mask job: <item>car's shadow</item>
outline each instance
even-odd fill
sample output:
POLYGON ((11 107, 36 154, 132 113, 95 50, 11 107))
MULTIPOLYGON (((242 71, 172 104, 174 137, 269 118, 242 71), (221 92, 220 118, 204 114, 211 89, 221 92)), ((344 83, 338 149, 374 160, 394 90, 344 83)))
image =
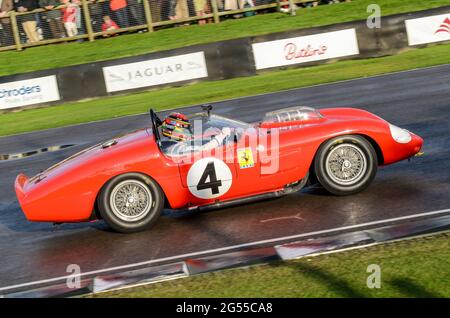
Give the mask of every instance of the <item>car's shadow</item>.
MULTIPOLYGON (((333 195, 328 192, 318 184, 309 185, 300 191, 286 196, 261 200, 220 208, 205 210, 175 210, 165 209, 162 214, 162 218, 173 219, 189 222, 206 214, 218 212, 219 211, 224 213, 228 210, 242 208, 242 211, 253 211, 270 203, 275 202, 283 198, 295 197, 294 202, 297 200, 310 200, 313 206, 322 206, 325 208, 331 204, 345 204, 349 199, 353 202, 359 202, 368 209, 372 209, 380 204, 380 200, 384 201, 383 207, 398 207, 400 202, 413 199, 420 201, 420 198, 426 198, 435 197, 439 200, 439 194, 435 194, 423 187, 416 184, 407 178, 394 177, 393 175, 377 178, 369 188, 359 194, 345 197, 340 197, 333 195)), ((115 233, 102 219, 94 222, 72 223, 66 223, 55 226, 51 223, 41 223, 29 222, 23 214, 17 201, 7 203, 0 203, 0 224, 12 231, 26 233, 45 233, 84 230, 89 229, 104 232, 115 233)), ((281 203, 285 204, 284 199, 281 203)))
POLYGON ((51 223, 47 223, 33 222, 28 221, 24 215, 20 207, 18 202, 4 203, 0 203, 0 211, 2 211, 0 214, 0 224, 10 230, 16 232, 30 233, 37 232, 41 232, 46 233, 58 231, 63 229, 66 230, 73 230, 85 228, 87 226, 93 227, 88 223, 68 223, 56 226, 51 223))

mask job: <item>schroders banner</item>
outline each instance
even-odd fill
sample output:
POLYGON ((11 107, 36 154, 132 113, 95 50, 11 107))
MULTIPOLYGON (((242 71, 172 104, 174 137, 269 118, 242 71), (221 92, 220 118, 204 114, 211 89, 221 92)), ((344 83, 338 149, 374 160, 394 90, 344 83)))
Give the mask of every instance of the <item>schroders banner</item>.
POLYGON ((407 20, 405 22, 408 38, 408 44, 411 46, 450 40, 450 13, 447 14, 439 15, 407 20))
POLYGON ((0 109, 6 109, 49 102, 60 100, 59 90, 58 89, 57 80, 55 75, 42 77, 5 83, 0 84, 0 109))
POLYGON ((256 69, 261 69, 309 62, 347 56, 355 55, 359 54, 359 49, 355 29, 348 29, 324 33, 272 41, 253 44, 253 51, 256 67, 256 69))
POLYGON ((107 92, 113 92, 131 89, 154 86, 164 84, 178 82, 207 77, 208 75, 206 66, 205 57, 203 52, 196 52, 182 55, 125 64, 115 66, 103 67, 103 71, 107 92))

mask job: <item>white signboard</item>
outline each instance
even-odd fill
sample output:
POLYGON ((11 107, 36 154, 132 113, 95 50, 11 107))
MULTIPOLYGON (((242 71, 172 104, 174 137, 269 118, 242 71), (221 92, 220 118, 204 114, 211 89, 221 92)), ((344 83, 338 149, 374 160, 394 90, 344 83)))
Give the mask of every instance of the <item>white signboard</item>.
POLYGON ((208 76, 204 54, 203 52, 197 52, 188 54, 164 58, 113 66, 105 67, 103 69, 107 92, 113 92, 137 88, 146 87, 206 77, 208 76))
POLYGON ((0 84, 0 109, 5 109, 30 105, 60 100, 60 97, 57 83, 56 76, 52 75, 50 76, 36 78, 5 83, 0 84))
POLYGON ((427 17, 407 20, 405 21, 407 32, 408 37, 408 41, 410 46, 443 41, 450 40, 450 13, 446 14, 427 17))
POLYGON ((262 69, 280 66, 289 65, 346 56, 355 55, 359 54, 359 49, 355 29, 347 29, 336 31, 272 41, 253 44, 253 50, 256 67, 258 69, 262 69))

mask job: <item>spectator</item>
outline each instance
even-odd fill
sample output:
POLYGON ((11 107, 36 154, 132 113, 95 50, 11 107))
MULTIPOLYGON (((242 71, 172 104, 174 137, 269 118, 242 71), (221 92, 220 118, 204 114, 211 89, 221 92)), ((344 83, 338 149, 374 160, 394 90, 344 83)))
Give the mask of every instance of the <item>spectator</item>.
MULTIPOLYGON (((76 5, 77 6, 76 15, 76 21, 77 31, 78 29, 77 34, 83 34, 85 33, 83 23, 82 25, 81 7, 81 0, 72 0, 72 3, 76 5)), ((79 39, 80 42, 84 41, 83 39, 79 39)))
POLYGON ((114 15, 115 20, 121 28, 125 28, 129 26, 128 18, 127 5, 127 1, 125 0, 110 0, 110 8, 112 11, 114 15))
POLYGON ((224 0, 224 10, 226 11, 237 10, 241 8, 240 6, 240 2, 242 1, 236 0, 224 0))
POLYGON ((183 19, 189 17, 189 11, 188 7, 187 0, 170 0, 170 8, 169 19, 174 20, 179 19, 183 19))
POLYGON ((9 46, 14 44, 12 29, 10 19, 5 17, 9 12, 13 10, 13 1, 11 0, 0 0, 0 24, 2 28, 0 32, 0 36, 1 46, 9 46))
MULTIPOLYGON (((19 16, 18 19, 21 23, 24 31, 27 37, 28 43, 35 43, 39 42, 39 35, 37 31, 37 23, 35 14, 27 14, 19 16)), ((14 7, 16 11, 20 13, 29 12, 34 10, 38 8, 37 0, 14 0, 14 7)))
MULTIPOLYGON (((206 14, 211 12, 209 6, 208 1, 206 0, 196 0, 194 1, 195 11, 197 16, 202 16, 206 14)), ((204 19, 198 21, 198 24, 203 25, 201 24, 206 24, 206 20, 204 19)))
POLYGON ((49 24, 51 33, 53 38, 57 39, 58 38, 64 38, 64 28, 61 19, 61 10, 53 10, 60 5, 59 0, 39 0, 39 6, 44 9, 49 11, 44 12, 43 17, 47 22, 49 24))
POLYGON ((166 1, 164 0, 142 0, 144 1, 148 1, 149 5, 150 5, 151 11, 152 21, 154 22, 158 22, 166 19, 164 10, 165 9, 167 8, 166 1))
POLYGON ((133 23, 132 24, 130 20, 128 24, 139 25, 143 25, 146 23, 142 1, 143 0, 128 0, 128 5, 130 16, 130 17, 133 21, 133 23))
POLYGON ((90 2, 89 0, 90 6, 89 5, 92 27, 94 32, 101 32, 102 30, 102 24, 103 16, 102 3, 98 2, 98 0, 91 0, 90 2))
MULTIPOLYGON (((103 18, 102 31, 104 32, 109 31, 116 30, 120 29, 118 25, 108 16, 104 16, 103 18)), ((107 34, 102 35, 105 37, 109 37, 111 35, 107 34)))
POLYGON ((79 4, 74 3, 69 0, 62 0, 62 3, 67 6, 66 7, 61 9, 63 16, 63 20, 64 26, 66 30, 67 36, 70 37, 76 36, 78 34, 77 21, 77 14, 79 14, 80 9, 78 5, 79 4))

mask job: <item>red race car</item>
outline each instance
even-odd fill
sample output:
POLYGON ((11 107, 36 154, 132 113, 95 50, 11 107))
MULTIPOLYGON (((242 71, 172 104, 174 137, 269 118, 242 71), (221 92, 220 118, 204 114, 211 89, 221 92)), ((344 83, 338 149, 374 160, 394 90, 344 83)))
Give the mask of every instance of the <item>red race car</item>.
POLYGON ((378 166, 390 164, 414 156, 420 152, 423 142, 419 136, 391 124, 367 111, 350 108, 334 108, 317 110, 309 107, 293 107, 268 113, 260 123, 250 124, 212 114, 210 106, 204 106, 202 112, 189 116, 174 112, 162 120, 150 109, 151 127, 133 132, 91 147, 76 154, 31 178, 21 174, 15 180, 15 190, 22 209, 29 221, 63 223, 104 219, 114 230, 122 232, 134 232, 149 228, 156 220, 164 208, 176 210, 216 208, 289 194, 298 191, 311 182, 317 182, 334 195, 350 195, 364 190, 374 179, 378 166))

